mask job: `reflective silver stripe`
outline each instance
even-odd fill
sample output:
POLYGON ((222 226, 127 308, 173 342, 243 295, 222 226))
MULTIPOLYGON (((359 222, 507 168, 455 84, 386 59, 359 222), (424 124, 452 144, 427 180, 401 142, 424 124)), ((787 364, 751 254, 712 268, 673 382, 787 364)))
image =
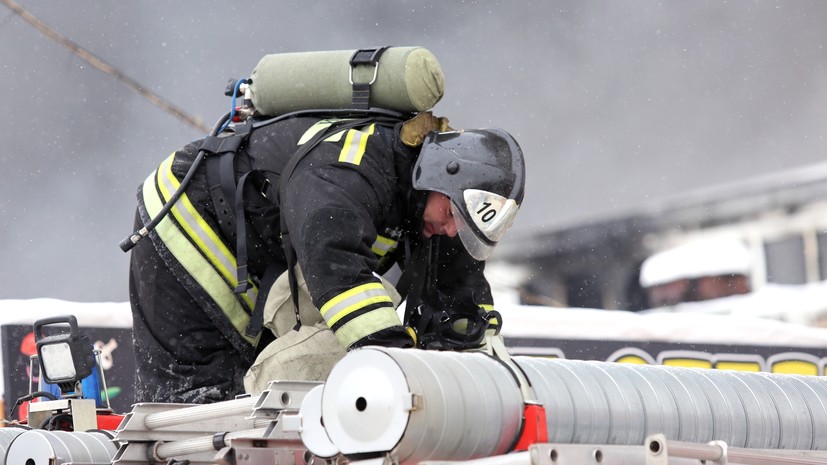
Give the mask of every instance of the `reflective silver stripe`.
POLYGON ((394 250, 395 250, 398 243, 398 241, 379 235, 377 237, 371 248, 374 254, 381 257, 394 250))
POLYGON ((358 286, 336 296, 324 304, 320 310, 328 325, 331 327, 342 318, 367 306, 377 303, 385 303, 393 308, 392 300, 380 282, 372 282, 358 286))
MULTIPOLYGON (((169 251, 218 306, 241 336, 251 344, 257 344, 257 338, 250 338, 245 335, 245 330, 249 322, 249 316, 233 293, 232 289, 215 268, 214 264, 208 261, 182 232, 170 217, 166 216, 156 227, 155 232, 163 242, 169 251)), ((155 182, 159 174, 156 170, 145 180, 142 191, 144 204, 150 217, 156 216, 163 206, 164 200, 159 194, 155 182)), ((172 156, 167 160, 172 161, 172 156)))
MULTIPOLYGON (((297 143, 297 146, 303 145, 311 139, 318 133, 323 130, 325 130, 333 123, 344 119, 333 118, 319 121, 306 130, 297 143)), ((338 142, 342 137, 345 131, 339 131, 328 137, 323 141, 327 142, 338 142)))
POLYGON ((374 132, 376 124, 372 124, 364 130, 359 130, 353 129, 349 130, 342 149, 340 153, 338 161, 352 164, 359 165, 366 148, 368 139, 374 132))
MULTIPOLYGON (((183 194, 170 211, 187 234, 205 254, 218 272, 229 282, 233 289, 238 283, 236 272, 237 266, 235 257, 218 236, 218 235, 206 222, 191 203, 186 194, 183 194)), ((158 183, 164 203, 169 199, 180 184, 171 169, 174 154, 163 161, 159 168, 158 177, 158 183)), ((245 303, 250 311, 254 306, 257 295, 257 288, 253 285, 244 297, 245 303)))

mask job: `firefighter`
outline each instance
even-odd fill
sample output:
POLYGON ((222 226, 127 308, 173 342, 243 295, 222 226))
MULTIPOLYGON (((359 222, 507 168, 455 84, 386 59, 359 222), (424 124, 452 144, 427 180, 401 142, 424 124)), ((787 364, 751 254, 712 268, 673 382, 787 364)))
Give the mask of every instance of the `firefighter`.
MULTIPOLYGON (((490 288, 483 274, 484 262, 513 221, 524 195, 524 164, 522 152, 513 137, 501 129, 445 131, 445 121, 427 115, 431 124, 409 124, 380 118, 353 122, 336 132, 342 121, 315 116, 291 118, 251 130, 248 124, 235 131, 243 136, 236 151, 208 156, 206 164, 195 169, 187 189, 155 229, 131 250, 130 296, 137 367, 136 402, 207 403, 226 400, 244 392, 244 377, 249 368, 248 390, 259 389, 274 363, 284 365, 288 378, 321 379, 344 351, 367 345, 448 348, 471 329, 477 329, 469 345, 479 344, 479 329, 494 332, 501 323, 494 312, 490 288), (404 325, 395 308, 407 296, 407 308, 419 312, 404 325), (403 271, 395 284, 381 277, 396 265, 403 271)), ((168 201, 209 139, 191 143, 167 157, 138 190, 137 228, 147 224, 168 201)))

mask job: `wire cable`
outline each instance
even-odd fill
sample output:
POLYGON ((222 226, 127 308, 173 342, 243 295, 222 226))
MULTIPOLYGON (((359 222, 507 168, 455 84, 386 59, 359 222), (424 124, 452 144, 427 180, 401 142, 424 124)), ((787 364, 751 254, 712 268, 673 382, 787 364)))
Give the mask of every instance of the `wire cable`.
MULTIPOLYGON (((120 242, 119 246, 125 252, 131 250, 139 241, 145 237, 162 221, 177 202, 181 195, 184 193, 196 170, 207 153, 204 149, 200 149, 196 157, 176 190, 167 202, 163 206, 161 210, 151 219, 149 223, 134 232, 129 236, 120 242)), ((231 117, 229 112, 219 119, 209 136, 214 136, 218 134, 227 119, 231 117)))
POLYGON ((200 119, 191 115, 183 109, 161 97, 131 78, 125 73, 54 30, 21 6, 12 0, 0 0, 0 2, 6 6, 23 19, 49 38, 70 50, 74 54, 95 68, 114 77, 136 92, 157 107, 175 116, 189 125, 203 133, 210 132, 210 127, 204 124, 200 119))
POLYGON ((56 396, 50 392, 46 391, 37 391, 30 394, 18 398, 6 417, 10 419, 14 414, 15 411, 23 402, 32 400, 39 397, 43 397, 47 398, 51 400, 57 400, 56 396))

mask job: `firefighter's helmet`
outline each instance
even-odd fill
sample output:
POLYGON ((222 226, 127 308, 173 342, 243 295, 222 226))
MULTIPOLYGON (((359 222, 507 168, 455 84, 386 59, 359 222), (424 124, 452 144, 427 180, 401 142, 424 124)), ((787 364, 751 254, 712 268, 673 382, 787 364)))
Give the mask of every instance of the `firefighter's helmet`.
POLYGON ((413 187, 418 190, 439 192, 450 198, 453 215, 457 223, 458 234, 470 255, 478 260, 485 260, 513 222, 524 196, 525 169, 522 151, 514 138, 503 129, 484 129, 429 133, 424 141, 413 171, 413 187))

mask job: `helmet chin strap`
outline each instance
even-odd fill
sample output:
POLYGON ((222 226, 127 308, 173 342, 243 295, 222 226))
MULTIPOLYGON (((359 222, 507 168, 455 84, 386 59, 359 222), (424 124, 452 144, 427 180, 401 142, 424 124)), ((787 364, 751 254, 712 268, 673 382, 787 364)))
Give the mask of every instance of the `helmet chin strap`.
POLYGON ((424 222, 423 217, 426 206, 428 196, 430 191, 425 191, 412 189, 409 195, 409 204, 413 206, 413 213, 408 220, 409 222, 408 229, 418 235, 421 235, 424 228, 424 222))

